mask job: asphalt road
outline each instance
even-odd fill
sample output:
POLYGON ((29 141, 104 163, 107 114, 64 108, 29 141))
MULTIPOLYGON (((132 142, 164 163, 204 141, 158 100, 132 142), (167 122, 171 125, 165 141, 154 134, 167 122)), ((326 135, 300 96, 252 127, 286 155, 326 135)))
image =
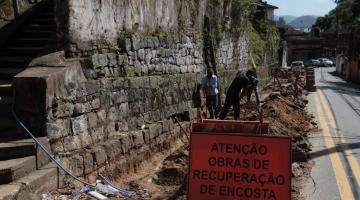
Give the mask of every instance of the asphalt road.
POLYGON ((314 200, 360 200, 360 138, 360 86, 346 82, 342 78, 332 75, 336 68, 318 68, 315 72, 318 91, 309 95, 309 109, 314 115, 319 123, 319 132, 311 135, 310 137, 313 147, 311 154, 312 159, 315 164, 312 170, 311 175, 312 179, 307 182, 302 193, 305 199, 314 200))

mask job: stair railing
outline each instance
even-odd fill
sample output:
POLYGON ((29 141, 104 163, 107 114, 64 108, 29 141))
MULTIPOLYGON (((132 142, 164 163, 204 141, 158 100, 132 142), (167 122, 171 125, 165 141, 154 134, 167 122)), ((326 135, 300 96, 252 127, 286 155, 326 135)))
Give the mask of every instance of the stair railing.
POLYGON ((71 177, 77 181, 87 186, 91 187, 95 187, 95 185, 89 183, 83 180, 76 176, 62 165, 59 161, 55 159, 54 155, 42 144, 41 143, 31 132, 21 120, 17 113, 16 113, 14 105, 13 104, 12 111, 13 115, 18 124, 24 129, 27 134, 31 137, 34 142, 36 146, 40 147, 40 148, 51 161, 56 165, 58 169, 62 170, 63 172, 71 177))
MULTIPOLYGON (((62 170, 63 172, 71 177, 75 180, 87 186, 92 188, 96 188, 96 185, 92 184, 89 183, 83 180, 76 176, 62 165, 59 161, 55 159, 54 155, 42 144, 41 143, 31 132, 21 120, 17 113, 16 113, 14 105, 13 104, 12 111, 13 115, 17 122, 33 140, 36 146, 40 148, 51 161, 56 165, 58 169, 62 170)), ((99 177, 103 179, 103 181, 109 185, 117 190, 122 195, 126 197, 136 197, 137 193, 122 189, 111 183, 107 178, 100 174, 99 173, 99 177)))

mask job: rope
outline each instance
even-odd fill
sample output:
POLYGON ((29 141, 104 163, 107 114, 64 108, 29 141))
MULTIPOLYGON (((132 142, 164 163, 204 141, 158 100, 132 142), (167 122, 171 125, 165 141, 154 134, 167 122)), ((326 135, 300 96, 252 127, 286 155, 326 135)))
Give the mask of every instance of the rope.
POLYGON ((118 190, 120 194, 121 193, 123 196, 130 197, 136 196, 138 195, 134 192, 129 191, 119 188, 111 183, 107 178, 100 174, 99 173, 100 178, 102 178, 104 182, 105 182, 112 187, 118 190))
POLYGON ((16 120, 25 131, 33 140, 36 144, 38 146, 39 146, 49 159, 50 160, 56 165, 58 169, 60 169, 66 174, 70 176, 75 180, 87 186, 94 188, 95 186, 87 182, 82 180, 64 167, 60 162, 56 160, 54 156, 49 152, 43 144, 39 141, 37 139, 25 125, 20 119, 16 112, 15 111, 14 105, 13 104, 12 111, 12 112, 16 120))
MULTIPOLYGON (((96 186, 80 179, 80 178, 76 176, 68 170, 58 161, 55 158, 46 148, 47 147, 43 146, 25 125, 20 119, 18 115, 17 115, 13 105, 12 111, 14 116, 16 120, 31 138, 33 139, 37 146, 39 146, 50 160, 57 166, 57 168, 62 170, 66 174, 70 176, 75 180, 83 184, 92 188, 95 188, 96 186)), ((138 195, 134 192, 132 192, 122 189, 119 188, 106 179, 105 177, 100 174, 99 175, 107 184, 116 189, 123 195, 128 197, 132 197, 138 195)))

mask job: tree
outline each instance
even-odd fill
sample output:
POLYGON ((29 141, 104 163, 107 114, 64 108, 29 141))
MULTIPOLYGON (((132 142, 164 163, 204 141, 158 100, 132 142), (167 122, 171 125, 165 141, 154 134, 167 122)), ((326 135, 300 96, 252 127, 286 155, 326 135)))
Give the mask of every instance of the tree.
POLYGON ((279 27, 282 27, 286 26, 286 22, 284 18, 282 17, 280 17, 277 23, 279 27))
POLYGON ((336 8, 323 17, 318 18, 318 19, 314 25, 313 28, 317 27, 319 28, 321 32, 329 30, 335 27, 337 31, 341 30, 342 27, 346 26, 350 26, 359 25, 360 23, 360 0, 332 0, 337 4, 336 8))

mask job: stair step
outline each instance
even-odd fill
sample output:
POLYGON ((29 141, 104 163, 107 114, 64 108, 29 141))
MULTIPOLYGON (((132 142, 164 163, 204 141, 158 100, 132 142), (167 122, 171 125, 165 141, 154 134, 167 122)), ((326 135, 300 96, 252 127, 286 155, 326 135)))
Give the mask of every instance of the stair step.
POLYGON ((11 159, 20 158, 35 155, 36 153, 36 151, 34 143, 29 139, 25 140, 14 141, 5 143, 0 143, 0 161, 11 159))
POLYGON ((45 25, 54 25, 55 23, 54 19, 50 18, 47 18, 43 19, 39 18, 34 20, 30 23, 32 24, 45 25))
MULTIPOLYGON (((32 139, 23 139, 21 140, 8 141, 6 142, 0 143, 0 161, 25 157, 36 155, 37 157, 38 164, 42 166, 43 165, 49 162, 47 158, 43 153, 41 149, 36 147, 32 139)), ((49 141, 48 143, 47 137, 40 137, 42 138, 37 138, 46 148, 50 148, 49 141)))
MULTIPOLYGON (((13 94, 13 85, 12 83, 14 82, 10 81, 0 81, 0 96, 12 96, 13 94)), ((0 70, 1 72, 1 68, 0 70)))
POLYGON ((59 182, 59 178, 57 173, 58 171, 56 167, 52 164, 49 164, 38 170, 34 171, 20 179, 8 184, 4 185, 0 185, 0 200, 11 200, 20 199, 18 200, 27 199, 39 199, 41 196, 41 194, 57 189, 58 184, 59 182))
POLYGON ((17 199, 17 197, 22 188, 22 184, 17 184, 13 183, 13 184, 0 185, 0 200, 13 200, 17 199))
POLYGON ((49 10, 49 11, 39 13, 37 16, 37 17, 44 18, 54 18, 55 15, 54 14, 53 10, 49 10))
POLYGON ((8 47, 7 50, 6 48, 4 53, 3 51, 3 55, 12 56, 10 55, 25 56, 35 56, 39 54, 43 51, 43 48, 41 47, 8 47))
POLYGON ((50 30, 27 30, 25 31, 20 34, 21 36, 30 37, 30 38, 33 37, 49 37, 55 34, 55 32, 50 30))
MULTIPOLYGON (((9 56, 4 56, 0 57, 0 66, 4 66, 21 67, 26 67, 28 64, 33 58, 33 57, 9 56)), ((23 44, 22 46, 24 46, 23 44)))
POLYGON ((0 80, 11 80, 15 77, 14 76, 21 72, 25 69, 25 67, 23 68, 19 68, 15 67, 11 68, 7 67, 1 67, 0 65, 0 80))
POLYGON ((3 96, 1 93, 0 95, 0 105, 9 105, 13 104, 14 100, 13 96, 3 96))
POLYGON ((14 38, 16 39, 12 40, 11 45, 15 47, 29 46, 38 47, 44 47, 46 44, 48 40, 47 38, 31 38, 23 37, 21 38, 14 38))
POLYGON ((31 172, 36 170, 36 157, 34 156, 31 156, 27 157, 15 159, 2 161, 0 161, 0 184, 6 184, 14 181, 18 179, 23 177, 31 172))
POLYGON ((44 193, 56 190, 59 182, 58 174, 58 170, 54 164, 51 163, 47 165, 38 170, 32 172, 28 175, 20 179, 15 181, 15 183, 20 183, 25 187, 24 194, 25 198, 29 200, 29 197, 26 198, 25 194, 26 195, 30 195, 34 196, 39 197, 44 193), (30 190, 32 194, 28 194, 30 190))
POLYGON ((35 31, 52 31, 52 32, 56 31, 56 27, 55 23, 54 25, 42 25, 34 24, 30 24, 27 28, 26 30, 35 31))
POLYGON ((16 140, 23 140, 28 139, 31 137, 21 130, 19 126, 18 133, 14 132, 7 132, 7 131, 5 132, 1 131, 0 136, 0 141, 3 142, 10 142, 16 140), (21 131, 23 132, 20 132, 21 131))
POLYGON ((0 137, 3 133, 1 132, 8 130, 10 130, 17 129, 18 125, 18 124, 14 118, 13 117, 11 113, 9 113, 9 116, 1 117, 0 118, 0 137))
POLYGON ((1 105, 0 103, 0 118, 3 118, 12 117, 12 106, 10 105, 5 104, 1 105))

